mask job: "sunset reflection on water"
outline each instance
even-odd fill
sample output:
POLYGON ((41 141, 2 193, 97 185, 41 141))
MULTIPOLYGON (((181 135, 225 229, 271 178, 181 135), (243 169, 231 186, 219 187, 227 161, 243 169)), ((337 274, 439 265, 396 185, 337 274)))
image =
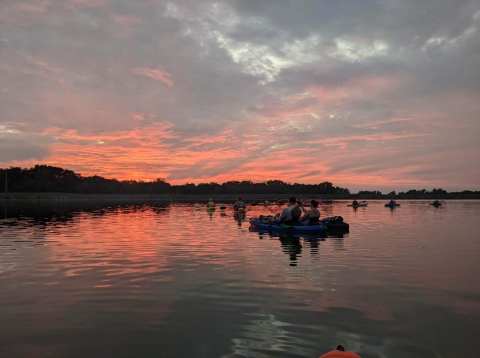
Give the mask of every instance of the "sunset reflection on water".
POLYGON ((127 356, 130 348, 140 356, 245 356, 274 357, 287 356, 314 357, 337 343, 343 343, 362 353, 362 357, 449 357, 460 352, 468 353, 477 343, 465 347, 462 343, 480 328, 480 287, 476 278, 480 272, 477 219, 480 212, 480 202, 450 202, 442 209, 435 209, 422 202, 411 201, 393 212, 383 207, 383 202, 371 202, 369 206, 355 211, 343 201, 321 206, 322 216, 341 215, 350 225, 350 233, 342 238, 281 237, 248 231, 248 217, 280 211, 280 206, 251 206, 245 218, 235 216, 230 206, 208 213, 205 207, 188 204, 96 205, 89 207, 5 207, 0 226, 0 283, 2 288, 0 318, 9 325, 2 325, 0 354, 27 357, 50 356, 127 356))

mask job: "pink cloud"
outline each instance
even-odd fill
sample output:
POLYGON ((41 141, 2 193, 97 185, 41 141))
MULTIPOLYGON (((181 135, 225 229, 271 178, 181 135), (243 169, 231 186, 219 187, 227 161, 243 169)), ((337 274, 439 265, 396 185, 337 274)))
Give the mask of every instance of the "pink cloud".
POLYGON ((146 77, 154 80, 162 82, 165 86, 169 87, 173 87, 174 86, 174 82, 171 76, 171 74, 163 70, 154 68, 138 67, 140 68, 134 68, 132 71, 133 74, 146 77))

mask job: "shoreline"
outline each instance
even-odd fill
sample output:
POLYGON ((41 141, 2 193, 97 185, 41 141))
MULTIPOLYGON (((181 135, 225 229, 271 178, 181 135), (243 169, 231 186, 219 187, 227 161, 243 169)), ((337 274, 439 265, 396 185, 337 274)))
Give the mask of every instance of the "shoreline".
MULTIPOLYGON (((240 195, 245 202, 269 201, 286 200, 294 194, 246 194, 242 195, 238 194, 89 194, 67 193, 14 193, 4 194, 0 194, 0 201, 21 202, 41 201, 42 202, 208 202, 210 198, 218 202, 235 202, 240 195)), ((306 195, 297 195, 300 198, 311 196, 306 195)), ((325 197, 325 199, 332 200, 335 198, 325 197)), ((336 198, 337 200, 345 198, 336 198)))
MULTIPOLYGON (((354 195, 348 197, 308 194, 297 194, 293 193, 287 194, 187 194, 107 194, 59 193, 46 192, 44 193, 0 193, 0 201, 5 202, 52 202, 56 203, 67 202, 75 202, 136 203, 161 202, 207 202, 211 197, 214 201, 221 202, 234 202, 240 196, 247 202, 253 202, 287 200, 291 196, 295 196, 301 200, 314 199, 322 201, 339 201, 362 200, 369 200, 382 201, 391 199, 389 198, 360 198, 354 195)), ((394 199, 403 201, 414 200, 477 200, 480 198, 449 198, 428 197, 424 198, 410 198, 394 199)))

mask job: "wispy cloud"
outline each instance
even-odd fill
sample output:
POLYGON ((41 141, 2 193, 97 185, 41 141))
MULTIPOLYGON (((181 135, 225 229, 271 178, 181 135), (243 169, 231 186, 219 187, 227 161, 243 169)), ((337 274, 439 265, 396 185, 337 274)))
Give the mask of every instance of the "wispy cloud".
POLYGON ((133 74, 146 77, 154 80, 162 82, 165 86, 169 87, 173 87, 174 86, 174 82, 172 78, 171 74, 163 70, 155 68, 144 68, 140 67, 138 68, 134 68, 132 71, 133 74))

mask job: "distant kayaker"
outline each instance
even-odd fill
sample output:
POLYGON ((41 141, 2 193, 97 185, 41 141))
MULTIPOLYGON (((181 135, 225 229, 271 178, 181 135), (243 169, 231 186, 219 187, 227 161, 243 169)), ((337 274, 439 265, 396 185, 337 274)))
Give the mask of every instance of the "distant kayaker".
POLYGON ((233 209, 236 211, 245 210, 246 206, 244 201, 243 201, 241 197, 238 197, 237 201, 233 204, 233 209))
POLYGON ((278 218, 279 222, 284 224, 291 225, 298 223, 302 213, 296 198, 292 196, 289 200, 288 207, 284 209, 278 218))
POLYGON ((320 216, 320 212, 318 208, 319 204, 319 202, 315 200, 311 200, 309 209, 305 210, 302 208, 304 211, 302 218, 300 220, 304 225, 308 225, 317 224, 319 220, 320 216))
POLYGON ((338 345, 335 350, 333 350, 322 355, 320 358, 361 358, 357 353, 344 351, 346 350, 345 349, 342 345, 338 345))
POLYGON ((215 207, 215 203, 212 198, 210 198, 207 204, 208 209, 209 208, 213 208, 215 207))

